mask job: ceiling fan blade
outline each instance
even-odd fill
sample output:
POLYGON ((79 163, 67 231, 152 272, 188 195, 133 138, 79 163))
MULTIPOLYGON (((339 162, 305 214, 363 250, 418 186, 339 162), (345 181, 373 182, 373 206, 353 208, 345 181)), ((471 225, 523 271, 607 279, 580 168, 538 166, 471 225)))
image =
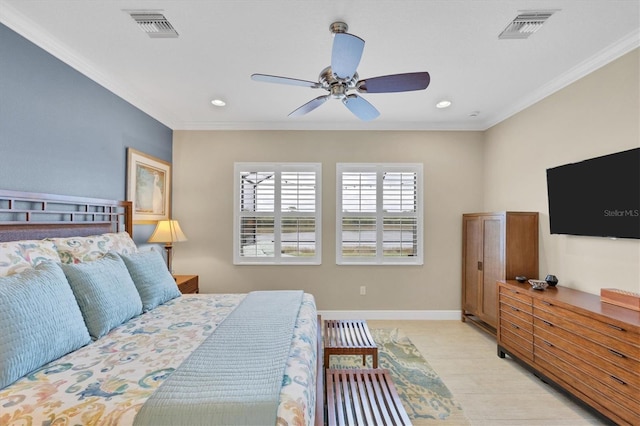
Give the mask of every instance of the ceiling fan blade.
POLYGON ((351 34, 345 33, 335 33, 334 38, 331 62, 331 68, 333 72, 338 78, 345 79, 351 79, 355 73, 362 56, 365 42, 360 38, 351 34))
POLYGON ((292 85, 306 87, 317 88, 322 86, 318 82, 314 82, 310 81, 284 77, 270 75, 260 74, 252 74, 251 79, 255 81, 262 82, 274 83, 292 85))
POLYGON ((324 103, 329 99, 330 95, 323 95, 325 96, 320 96, 308 102, 295 110, 288 115, 290 117, 296 117, 304 115, 312 111, 324 103))
POLYGON ((430 76, 428 72, 417 72, 413 73, 397 74, 365 79, 358 82, 357 87, 358 92, 365 93, 385 93, 411 91, 422 90, 427 88, 430 82, 430 76))
POLYGON ((343 102, 348 109, 355 115, 359 118, 364 121, 369 121, 377 118, 380 114, 376 108, 363 98, 358 96, 354 94, 350 94, 342 99, 343 102))

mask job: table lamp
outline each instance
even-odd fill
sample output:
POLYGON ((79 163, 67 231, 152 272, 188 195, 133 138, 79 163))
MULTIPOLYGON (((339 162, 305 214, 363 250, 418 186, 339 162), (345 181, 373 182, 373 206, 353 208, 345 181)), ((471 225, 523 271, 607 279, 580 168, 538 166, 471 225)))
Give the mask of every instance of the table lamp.
POLYGON ((172 268, 171 264, 172 260, 172 243, 177 242, 186 241, 187 237, 183 233, 177 220, 158 220, 155 230, 147 242, 154 243, 165 243, 167 266, 170 273, 172 273, 172 268))

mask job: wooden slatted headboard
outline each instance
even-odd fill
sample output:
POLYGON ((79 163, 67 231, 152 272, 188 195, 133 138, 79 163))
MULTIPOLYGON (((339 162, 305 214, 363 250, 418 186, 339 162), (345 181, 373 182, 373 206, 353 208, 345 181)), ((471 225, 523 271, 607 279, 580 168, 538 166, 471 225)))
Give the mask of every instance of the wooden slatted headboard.
POLYGON ((126 231, 133 237, 132 205, 131 201, 121 201, 49 194, 0 190, 0 242, 35 239, 96 235, 104 233, 126 231))

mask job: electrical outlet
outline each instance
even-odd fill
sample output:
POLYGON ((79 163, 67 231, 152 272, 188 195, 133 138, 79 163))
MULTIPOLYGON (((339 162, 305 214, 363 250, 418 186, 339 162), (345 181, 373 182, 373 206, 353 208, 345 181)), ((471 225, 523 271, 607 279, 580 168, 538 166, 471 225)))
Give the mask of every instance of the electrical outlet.
POLYGON ((360 295, 366 295, 366 286, 360 286, 360 295))

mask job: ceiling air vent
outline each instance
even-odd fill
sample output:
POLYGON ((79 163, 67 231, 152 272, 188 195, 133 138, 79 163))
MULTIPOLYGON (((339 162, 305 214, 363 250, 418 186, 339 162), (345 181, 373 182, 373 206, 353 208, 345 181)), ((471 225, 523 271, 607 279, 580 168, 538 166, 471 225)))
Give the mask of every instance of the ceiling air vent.
POLYGON ((507 26, 498 37, 500 39, 525 39, 540 29, 541 27, 555 11, 529 11, 525 12, 523 11, 510 23, 507 26))
POLYGON ((177 38, 178 34, 169 21, 162 14, 157 13, 130 12, 131 17, 136 21, 140 29, 146 33, 152 38, 177 38))

